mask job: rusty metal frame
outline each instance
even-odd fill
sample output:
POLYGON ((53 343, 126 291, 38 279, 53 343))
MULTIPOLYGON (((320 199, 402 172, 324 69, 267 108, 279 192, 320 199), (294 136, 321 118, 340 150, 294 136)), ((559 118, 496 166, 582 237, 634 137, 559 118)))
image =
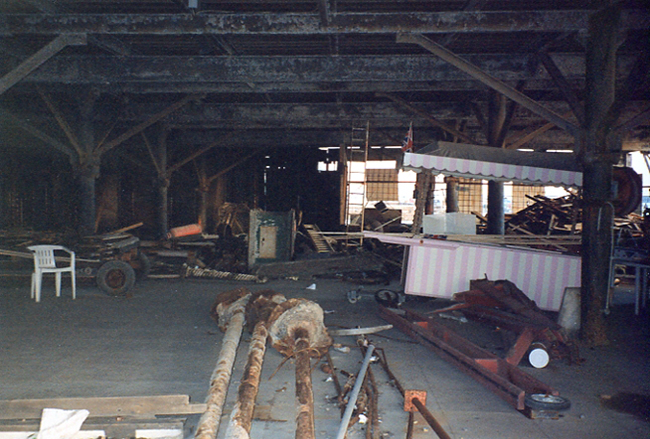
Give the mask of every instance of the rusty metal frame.
POLYGON ((558 391, 524 372, 506 361, 466 340, 432 318, 407 310, 402 316, 384 307, 379 307, 379 314, 382 318, 438 354, 443 358, 459 367, 463 371, 491 390, 518 410, 524 412, 525 408, 524 398, 526 394, 541 394, 559 395, 558 391))

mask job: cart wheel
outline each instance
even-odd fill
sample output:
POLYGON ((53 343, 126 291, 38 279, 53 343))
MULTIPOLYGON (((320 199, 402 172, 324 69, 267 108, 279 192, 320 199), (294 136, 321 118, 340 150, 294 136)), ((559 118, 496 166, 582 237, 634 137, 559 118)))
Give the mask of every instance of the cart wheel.
POLYGON ((381 305, 386 307, 395 308, 399 307, 400 303, 399 298, 399 294, 394 291, 386 289, 381 289, 375 293, 375 300, 381 305))
POLYGON ((132 267, 126 262, 118 260, 113 260, 107 262, 101 266, 97 272, 96 280, 98 287, 108 294, 115 296, 125 295, 128 290, 132 288, 135 282, 135 273, 132 267))
POLYGON ((569 409, 571 405, 570 401, 566 398, 560 396, 556 396, 543 394, 525 394, 525 405, 532 410, 546 410, 561 411, 569 409))
POLYGON ((146 254, 142 252, 138 252, 137 257, 138 265, 137 278, 141 280, 147 278, 150 273, 151 269, 151 263, 149 258, 146 254))

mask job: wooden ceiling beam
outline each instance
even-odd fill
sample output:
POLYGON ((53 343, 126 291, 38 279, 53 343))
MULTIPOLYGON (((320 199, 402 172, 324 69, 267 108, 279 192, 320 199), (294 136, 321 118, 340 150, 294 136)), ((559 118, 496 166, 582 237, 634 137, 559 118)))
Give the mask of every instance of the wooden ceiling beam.
MULTIPOLYGON (((101 85, 108 83, 126 84, 137 83, 139 87, 156 82, 163 90, 168 86, 185 83, 209 85, 214 82, 228 84, 267 83, 316 83, 322 91, 336 92, 340 84, 352 83, 360 86, 365 83, 395 81, 403 84, 407 82, 466 81, 471 78, 437 57, 429 55, 359 55, 331 56, 231 56, 209 57, 177 56, 132 56, 116 62, 116 58, 111 56, 67 56, 54 58, 48 63, 49 69, 36 71, 27 79, 31 82, 48 83, 101 85)), ((529 73, 527 56, 520 54, 508 55, 476 54, 463 56, 465 60, 491 76, 504 81, 515 81, 549 78, 536 72, 529 73)), ((562 65, 567 79, 580 81, 584 79, 584 57, 577 55, 556 55, 556 62, 562 65)), ((621 70, 634 63, 635 57, 621 56, 621 70)))
MULTIPOLYGON (((226 14, 215 13, 185 14, 7 14, 0 21, 0 35, 14 35, 18 34, 45 35, 59 34, 63 32, 124 35, 239 34, 339 34, 397 33, 401 32, 426 33, 553 32, 583 31, 587 29, 589 17, 593 11, 587 10, 549 11, 473 11, 377 13, 339 13, 331 15, 328 26, 323 26, 320 14, 304 13, 248 13, 226 14)), ((646 29, 650 23, 647 10, 637 9, 625 11, 624 26, 629 29, 646 29)))
POLYGON ((584 124, 584 105, 580 100, 575 91, 557 65, 547 52, 542 51, 538 55, 541 63, 553 79, 564 96, 578 122, 579 126, 584 124))
POLYGON ((48 60, 54 56, 66 47, 70 45, 86 45, 86 35, 82 34, 70 35, 72 34, 64 34, 58 36, 53 40, 24 61, 18 66, 11 71, 0 78, 0 95, 4 94, 11 87, 31 73, 48 60))
POLYGON ((25 122, 24 118, 17 116, 5 109, 0 109, 0 117, 8 122, 9 125, 12 125, 26 132, 36 138, 42 141, 56 150, 65 154, 72 159, 77 158, 77 156, 74 150, 53 137, 30 124, 25 122))
POLYGON ((74 148, 79 156, 83 156, 83 152, 80 146, 77 136, 74 132, 70 126, 62 113, 56 105, 54 104, 49 95, 46 91, 39 87, 38 92, 42 99, 50 110, 57 121, 59 125, 66 135, 70 143, 74 148))
POLYGON ((384 93, 377 93, 378 96, 385 97, 396 103, 410 112, 415 114, 423 118, 429 123, 459 138, 460 139, 472 144, 477 144, 478 142, 470 136, 465 133, 459 131, 453 127, 435 118, 429 114, 427 112, 415 107, 406 101, 396 96, 384 93))
POLYGON ((137 134, 181 108, 190 102, 203 99, 205 95, 189 95, 156 114, 144 122, 143 122, 132 128, 116 138, 103 144, 99 149, 99 153, 102 154, 117 146, 137 134))
POLYGON ((422 35, 404 34, 398 34, 397 41, 401 43, 411 43, 418 44, 457 68, 498 92, 551 122, 575 136, 579 134, 579 127, 534 100, 494 77, 480 68, 453 53, 422 35))

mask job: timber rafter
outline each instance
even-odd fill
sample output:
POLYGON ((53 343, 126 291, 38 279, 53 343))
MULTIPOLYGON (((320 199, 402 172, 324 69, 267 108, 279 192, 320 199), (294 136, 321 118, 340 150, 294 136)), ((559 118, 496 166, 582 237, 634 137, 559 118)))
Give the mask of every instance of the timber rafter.
MULTIPOLYGON (((451 33, 500 32, 546 32, 579 31, 586 29, 591 10, 569 10, 565 11, 495 11, 373 13, 342 13, 330 14, 327 26, 322 26, 322 17, 318 14, 290 13, 276 14, 272 13, 204 14, 37 14, 11 14, 0 19, 0 35, 13 35, 19 33, 39 35, 82 32, 119 35, 136 35, 141 34, 154 35, 209 34, 222 35, 245 34, 331 34, 348 33, 352 34, 412 32, 421 33, 451 33)), ((648 26, 647 16, 642 11, 630 10, 625 13, 623 19, 627 28, 644 29, 648 26)))

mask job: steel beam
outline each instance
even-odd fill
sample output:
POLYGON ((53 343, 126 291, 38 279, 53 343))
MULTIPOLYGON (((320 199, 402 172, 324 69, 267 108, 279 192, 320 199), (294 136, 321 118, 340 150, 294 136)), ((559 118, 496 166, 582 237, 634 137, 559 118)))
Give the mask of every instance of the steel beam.
POLYGON ((443 325, 436 322, 433 318, 427 317, 411 311, 406 311, 406 315, 400 315, 384 307, 379 307, 379 316, 438 354, 443 358, 453 364, 491 390, 520 411, 525 411, 525 395, 540 393, 550 395, 559 395, 558 391, 529 375, 502 359, 461 337, 443 325))
POLYGON ((0 96, 18 82, 66 47, 70 45, 86 45, 86 35, 63 34, 58 36, 44 47, 38 51, 0 79, 0 96))
POLYGON ((453 53, 422 35, 411 35, 399 34, 397 38, 397 42, 418 44, 449 63, 522 106, 554 123, 559 127, 569 132, 574 136, 578 135, 579 128, 558 114, 552 111, 510 86, 495 78, 480 68, 453 53))
MULTIPOLYGON (((99 34, 133 35, 142 34, 157 35, 204 34, 331 34, 344 33, 357 34, 411 32, 436 33, 483 33, 515 31, 520 32, 561 32, 582 31, 587 28, 590 10, 567 10, 563 11, 508 11, 411 12, 395 13, 332 13, 327 27, 323 26, 320 14, 307 13, 252 13, 230 14, 206 13, 198 14, 41 14, 8 14, 0 19, 0 35, 30 34, 37 35, 79 32, 99 34)), ((649 24, 647 10, 626 10, 625 25, 627 29, 646 29, 649 24)))

